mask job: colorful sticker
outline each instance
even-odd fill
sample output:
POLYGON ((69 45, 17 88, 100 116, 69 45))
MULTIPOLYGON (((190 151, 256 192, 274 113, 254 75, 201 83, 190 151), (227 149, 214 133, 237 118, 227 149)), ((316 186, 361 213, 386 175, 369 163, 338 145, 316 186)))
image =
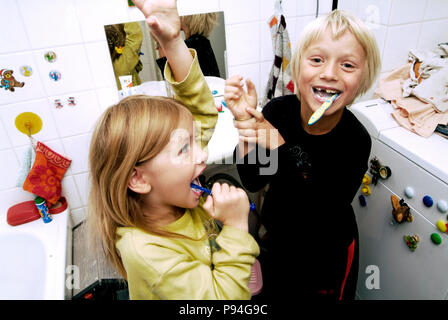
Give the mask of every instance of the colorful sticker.
POLYGON ((68 97, 68 105, 71 106, 76 106, 76 104, 75 97, 68 97))
POLYGON ((59 81, 61 78, 61 73, 55 70, 51 71, 50 70, 49 76, 52 80, 57 81, 59 81))
POLYGON ((63 108, 63 106, 60 99, 56 99, 54 100, 55 106, 57 109, 63 108))
POLYGON ((25 65, 20 67, 20 72, 23 76, 28 77, 30 77, 32 75, 33 71, 31 67, 27 65, 25 65))
POLYGON ((52 51, 49 51, 44 54, 44 58, 50 63, 51 63, 55 62, 57 58, 56 53, 52 51))
POLYGON ((7 69, 1 69, 0 72, 0 88, 4 88, 5 90, 9 90, 13 93, 15 91, 15 87, 23 87, 25 83, 17 81, 12 74, 13 74, 13 70, 7 69))

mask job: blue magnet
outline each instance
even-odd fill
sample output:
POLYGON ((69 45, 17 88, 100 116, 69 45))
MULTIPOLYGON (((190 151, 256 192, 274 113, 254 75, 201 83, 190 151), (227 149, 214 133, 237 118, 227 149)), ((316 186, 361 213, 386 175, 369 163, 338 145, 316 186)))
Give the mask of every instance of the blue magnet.
POLYGON ((362 207, 365 207, 367 205, 366 198, 365 196, 361 194, 360 196, 359 194, 358 200, 359 198, 359 202, 362 207))
POLYGON ((433 199, 428 195, 427 195, 423 197, 423 202, 426 207, 431 207, 433 204, 433 199))

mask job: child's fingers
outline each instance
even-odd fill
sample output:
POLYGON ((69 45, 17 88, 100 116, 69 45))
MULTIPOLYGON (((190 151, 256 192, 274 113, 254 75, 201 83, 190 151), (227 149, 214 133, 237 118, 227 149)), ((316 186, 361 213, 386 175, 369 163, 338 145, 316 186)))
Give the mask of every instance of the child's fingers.
POLYGON ((253 129, 239 129, 238 132, 240 136, 251 137, 256 137, 257 135, 257 131, 253 129))
POLYGON ((255 86, 253 82, 248 78, 247 77, 246 82, 247 92, 249 96, 257 97, 257 94, 255 86))
POLYGON ((208 196, 206 200, 203 205, 204 210, 212 217, 214 217, 214 207, 213 198, 212 196, 208 196))
POLYGON ((242 76, 238 75, 234 75, 225 80, 225 86, 231 86, 242 87, 241 82, 243 78, 242 76))
POLYGON ((258 139, 258 137, 248 137, 240 135, 239 136, 239 140, 244 142, 251 143, 257 143, 258 139))
POLYGON ((254 117, 255 117, 256 121, 258 122, 262 122, 264 119, 264 115, 260 112, 254 108, 246 108, 246 111, 254 117))

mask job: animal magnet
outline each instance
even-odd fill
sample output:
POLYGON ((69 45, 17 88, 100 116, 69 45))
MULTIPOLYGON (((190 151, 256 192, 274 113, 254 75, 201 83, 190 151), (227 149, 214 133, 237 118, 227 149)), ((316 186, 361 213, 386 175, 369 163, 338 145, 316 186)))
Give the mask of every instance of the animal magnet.
POLYGON ((9 90, 13 93, 15 91, 15 87, 23 87, 25 83, 17 81, 12 74, 13 74, 13 70, 4 69, 0 69, 0 88, 4 88, 5 90, 9 90))
POLYGON ((393 206, 392 214, 396 222, 401 223, 407 221, 407 222, 411 222, 413 221, 413 217, 411 213, 410 214, 410 209, 408 205, 405 203, 403 199, 399 200, 398 196, 393 195, 391 196, 392 208, 393 206))

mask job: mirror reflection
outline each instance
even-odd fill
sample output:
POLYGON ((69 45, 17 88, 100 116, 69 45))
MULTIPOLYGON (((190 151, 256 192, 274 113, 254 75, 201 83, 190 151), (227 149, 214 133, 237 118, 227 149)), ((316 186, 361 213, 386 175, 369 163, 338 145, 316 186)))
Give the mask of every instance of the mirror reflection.
MULTIPOLYGON (((131 22, 104 26, 117 87, 122 97, 132 94, 167 95, 167 89, 163 77, 163 71, 166 61, 163 51, 150 33, 148 25, 145 21, 131 22)), ((223 12, 212 12, 185 16, 181 16, 181 31, 183 39, 189 48, 193 48, 197 51, 199 63, 202 71, 207 78, 214 77, 223 79, 227 78, 225 53, 226 49, 224 16, 223 12)))

